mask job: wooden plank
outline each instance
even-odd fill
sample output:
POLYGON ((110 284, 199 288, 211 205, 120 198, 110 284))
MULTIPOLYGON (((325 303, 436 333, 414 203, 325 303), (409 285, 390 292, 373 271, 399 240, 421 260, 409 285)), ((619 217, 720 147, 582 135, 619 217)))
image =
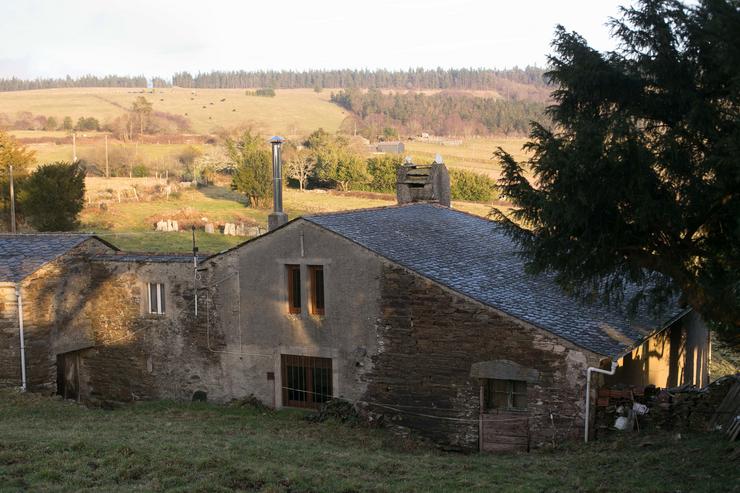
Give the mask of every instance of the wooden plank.
POLYGON ((512 452, 527 451, 526 446, 507 444, 485 443, 483 449, 484 451, 489 452, 512 452))
POLYGON ((525 436, 513 436, 497 435, 499 436, 486 437, 486 443, 507 444, 523 445, 526 446, 529 441, 529 437, 525 436))
POLYGON ((710 421, 710 428, 714 429, 717 425, 721 425, 725 429, 731 424, 740 409, 740 382, 736 381, 730 389, 725 397, 717 409, 715 414, 710 421))

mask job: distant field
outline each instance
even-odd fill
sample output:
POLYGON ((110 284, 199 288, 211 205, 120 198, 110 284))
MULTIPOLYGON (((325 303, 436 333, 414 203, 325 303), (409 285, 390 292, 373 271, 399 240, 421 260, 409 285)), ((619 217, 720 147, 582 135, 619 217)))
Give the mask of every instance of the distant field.
POLYGON ((445 146, 441 144, 411 141, 406 143, 406 153, 411 155, 415 162, 431 162, 437 153, 441 154, 447 166, 451 168, 460 168, 487 174, 496 180, 500 175, 500 164, 491 158, 498 145, 511 154, 519 161, 527 159, 527 154, 522 150, 522 146, 526 143, 527 139, 522 137, 484 137, 467 139, 459 146, 445 146))
MULTIPOLYGON (((155 164, 159 161, 176 159, 178 155, 189 144, 147 144, 123 143, 111 141, 109 145, 111 152, 118 147, 125 147, 133 150, 139 156, 143 162, 155 164)), ((55 161, 71 161, 73 155, 72 144, 39 143, 26 146, 35 151, 37 165, 43 164, 55 161)), ((103 135, 101 135, 97 144, 89 144, 77 145, 77 156, 82 159, 94 154, 93 150, 104 145, 103 135)), ((211 145, 199 144, 194 146, 206 151, 211 145)), ((103 165, 104 161, 98 164, 103 165)), ((152 172, 156 171, 152 167, 152 172)))
POLYGON ((59 89, 6 92, 0 93, 0 112, 12 115, 20 111, 29 111, 35 114, 55 117, 60 120, 65 116, 71 116, 75 121, 82 116, 93 116, 103 121, 117 117, 139 96, 145 96, 153 105, 154 110, 186 116, 192 121, 193 130, 198 133, 208 133, 218 126, 228 127, 250 125, 257 131, 266 134, 304 135, 320 127, 332 132, 337 130, 347 113, 329 101, 331 91, 325 90, 318 94, 311 89, 277 90, 274 98, 246 96, 243 89, 185 89, 177 88, 157 89, 152 93, 148 90, 128 88, 66 88, 59 89))
MULTIPOLYGON (((97 233, 124 250, 171 252, 186 252, 191 250, 191 237, 189 232, 174 233, 154 231, 154 224, 160 219, 173 219, 177 220, 206 218, 213 223, 233 222, 259 225, 266 229, 269 209, 256 209, 245 206, 242 196, 226 188, 213 186, 197 189, 186 189, 166 200, 160 199, 149 201, 109 203, 104 210, 93 205, 84 209, 81 217, 83 230, 97 233)), ((395 197, 369 198, 350 193, 302 192, 289 188, 284 191, 284 207, 291 219, 308 214, 393 205, 395 197)), ((87 188, 92 193, 106 189, 120 190, 135 182, 139 188, 144 188, 148 182, 154 183, 154 179, 92 178, 87 178, 87 188)), ((216 252, 231 247, 247 238, 208 234, 200 230, 197 234, 200 250, 204 252, 216 252)), ((454 202, 453 207, 485 217, 490 211, 491 205, 460 202, 454 202)))

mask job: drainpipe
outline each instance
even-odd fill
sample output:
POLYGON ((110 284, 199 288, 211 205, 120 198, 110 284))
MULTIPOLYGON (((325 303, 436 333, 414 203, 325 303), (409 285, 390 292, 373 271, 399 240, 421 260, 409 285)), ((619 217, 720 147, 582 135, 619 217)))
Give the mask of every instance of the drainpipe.
POLYGON ((591 373, 598 373, 611 376, 615 374, 617 367, 617 362, 612 360, 612 366, 610 371, 601 369, 597 367, 591 367, 587 368, 586 373, 587 385, 586 385, 585 408, 584 442, 588 444, 589 433, 590 411, 590 391, 591 373))
POLYGON ((22 293, 20 287, 16 284, 15 291, 17 300, 18 312, 20 347, 21 371, 22 384, 21 389, 22 393, 27 391, 26 366, 25 359, 25 345, 24 336, 23 313, 23 306, 22 293))

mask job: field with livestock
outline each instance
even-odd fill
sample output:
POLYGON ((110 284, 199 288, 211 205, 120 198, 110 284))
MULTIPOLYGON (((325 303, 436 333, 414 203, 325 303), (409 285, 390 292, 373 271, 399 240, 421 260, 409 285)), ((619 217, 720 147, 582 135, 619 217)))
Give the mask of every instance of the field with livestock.
POLYGON ((309 133, 317 128, 322 127, 329 131, 336 131, 347 113, 329 101, 330 90, 317 93, 311 89, 276 90, 276 97, 248 96, 245 89, 193 89, 173 88, 151 89, 125 88, 64 88, 22 91, 0 92, 0 112, 11 114, 23 111, 55 117, 59 120, 69 115, 74 121, 81 117, 93 116, 103 122, 113 119, 126 111, 137 96, 144 96, 153 103, 153 110, 184 116, 190 120, 193 134, 209 134, 217 127, 229 127, 246 125, 263 134, 282 133, 295 136, 309 133))
MULTIPOLYGON (((262 137, 278 134, 287 136, 291 143, 300 145, 309 133, 321 128, 332 134, 340 130, 349 114, 330 100, 331 90, 295 89, 276 90, 274 97, 255 96, 245 89, 186 89, 174 87, 159 89, 120 88, 71 88, 0 92, 0 112, 10 120, 43 116, 61 122, 67 116, 75 123, 81 118, 93 117, 103 126, 112 125, 115 119, 130 113, 132 102, 142 95, 152 104, 152 111, 184 117, 191 127, 187 133, 147 134, 131 139, 119 139, 110 131, 78 130, 74 132, 57 129, 8 129, 9 133, 34 152, 36 165, 58 161, 82 160, 87 167, 85 206, 80 218, 80 230, 96 232, 124 250, 188 252, 191 248, 190 226, 198 227, 197 241, 202 252, 218 252, 247 238, 221 234, 226 223, 265 228, 269 209, 248 206, 244 196, 230 189, 230 177, 224 174, 207 186, 190 186, 184 182, 193 179, 182 156, 187 153, 224 160, 224 137, 248 128, 262 137), (178 220, 179 232, 155 231, 156 223, 162 220, 178 220), (111 166, 111 178, 104 178, 106 138, 111 166), (205 233, 205 223, 214 225, 214 233, 205 233)), ((521 137, 484 137, 455 137, 436 141, 404 139, 405 153, 418 163, 429 163, 440 153, 449 168, 470 171, 497 179, 501 168, 491 155, 499 145, 521 160, 526 157, 522 149, 525 139, 521 137)), ((301 192, 289 186, 285 192, 285 209, 292 218, 306 214, 395 204, 394 195, 319 189, 301 192)), ((454 207, 485 217, 490 213, 495 201, 455 202, 454 207)), ((373 155, 361 145, 355 146, 366 158, 373 155)))

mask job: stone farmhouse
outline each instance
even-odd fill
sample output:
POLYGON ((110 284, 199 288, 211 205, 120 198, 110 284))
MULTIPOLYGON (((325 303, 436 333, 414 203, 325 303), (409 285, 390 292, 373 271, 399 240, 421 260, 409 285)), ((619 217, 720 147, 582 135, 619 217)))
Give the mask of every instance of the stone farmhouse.
POLYGON ((196 261, 189 255, 149 255, 126 253, 92 235, 0 235, 0 383, 97 403, 151 399, 205 399, 221 402, 252 395, 273 407, 315 408, 332 398, 348 399, 369 419, 382 419, 399 431, 409 429, 445 447, 466 450, 521 450, 582 435, 587 416, 587 375, 593 373, 588 402, 606 372, 612 383, 665 386, 708 383, 709 333, 694 312, 678 306, 658 318, 645 309, 631 315, 615 305, 585 304, 564 294, 549 275, 527 275, 515 243, 493 222, 450 208, 448 174, 441 161, 424 167, 408 163, 399 170, 397 206, 298 217, 230 250, 196 261))

